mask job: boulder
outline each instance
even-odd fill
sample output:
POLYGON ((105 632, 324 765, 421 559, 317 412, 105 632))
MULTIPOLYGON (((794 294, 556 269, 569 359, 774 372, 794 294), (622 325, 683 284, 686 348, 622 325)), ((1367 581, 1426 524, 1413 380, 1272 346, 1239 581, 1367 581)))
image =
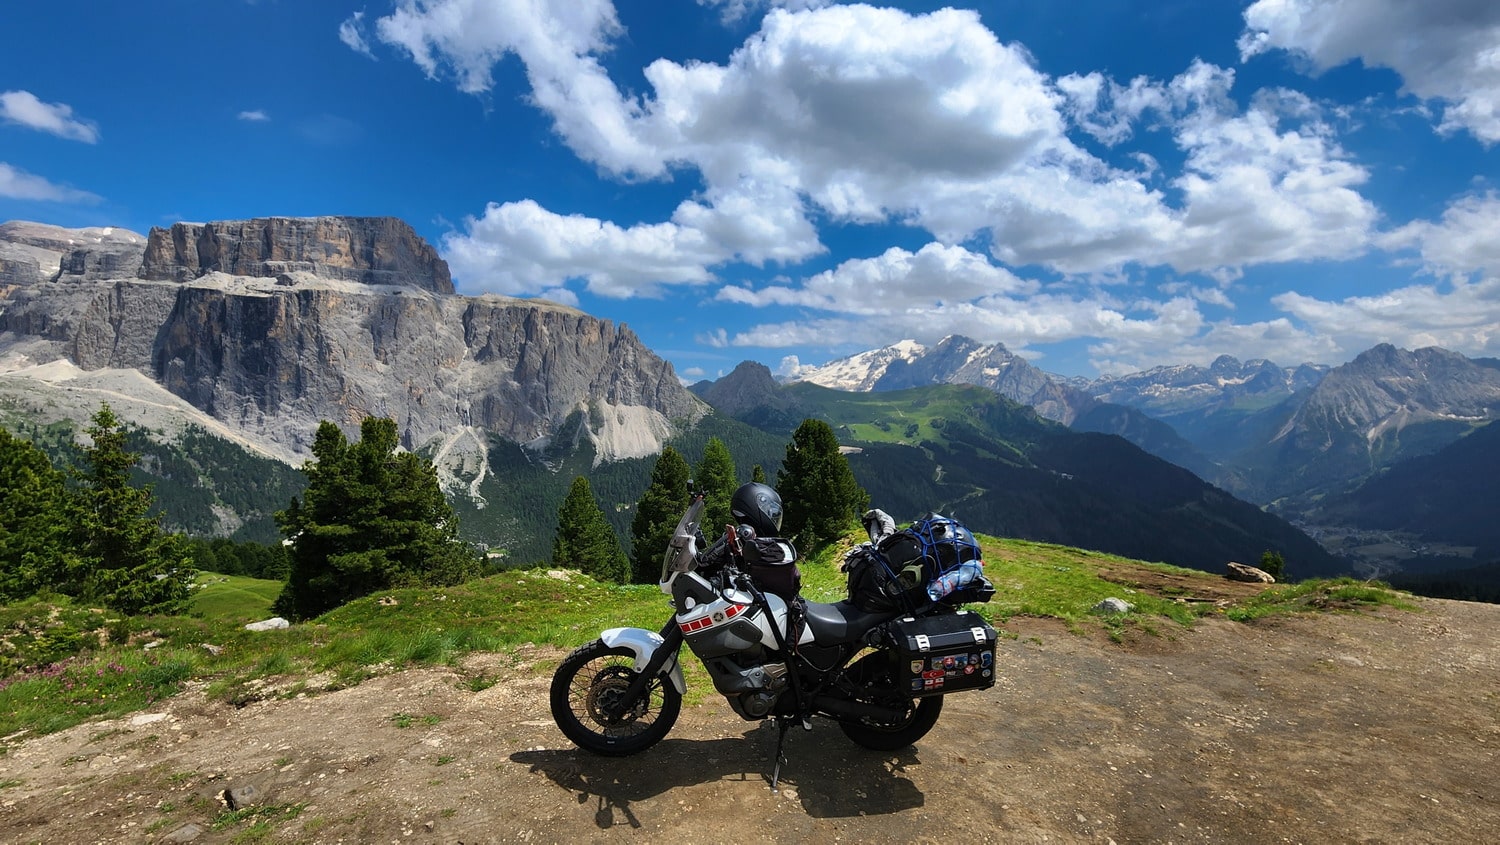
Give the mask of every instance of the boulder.
POLYGON ((1273 584, 1277 582, 1274 576, 1258 568, 1231 561, 1227 565, 1226 577, 1231 580, 1244 582, 1273 584))

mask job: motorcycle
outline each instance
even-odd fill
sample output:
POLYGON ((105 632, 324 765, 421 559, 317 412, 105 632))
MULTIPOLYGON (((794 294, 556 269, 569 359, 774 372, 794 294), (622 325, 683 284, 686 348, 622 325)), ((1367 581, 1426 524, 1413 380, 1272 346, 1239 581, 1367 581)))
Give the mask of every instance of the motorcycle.
POLYGON ((786 733, 793 723, 811 731, 811 716, 833 719, 852 742, 872 750, 893 751, 915 743, 936 725, 947 693, 990 688, 995 682, 995 631, 977 614, 958 608, 967 601, 987 601, 994 588, 982 577, 944 595, 914 590, 921 604, 867 612, 848 599, 826 604, 803 599, 791 588, 767 589, 746 556, 756 538, 749 526, 725 526, 724 535, 700 554, 703 495, 697 492, 676 527, 664 558, 659 588, 672 599, 674 614, 658 632, 639 628, 611 628, 567 656, 557 668, 550 687, 550 710, 561 732, 580 748, 602 755, 621 756, 643 752, 667 736, 678 717, 686 688, 678 656, 684 641, 705 667, 715 686, 738 716, 750 721, 775 719, 779 729, 771 787, 777 788, 786 733))

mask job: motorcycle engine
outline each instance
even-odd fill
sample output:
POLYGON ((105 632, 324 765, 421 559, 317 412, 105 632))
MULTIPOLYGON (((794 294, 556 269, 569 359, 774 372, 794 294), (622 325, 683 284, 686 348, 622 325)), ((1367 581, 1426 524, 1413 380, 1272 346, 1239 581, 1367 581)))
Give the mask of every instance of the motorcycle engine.
POLYGON ((735 712, 746 720, 759 720, 770 714, 778 698, 787 688, 787 667, 785 663, 770 663, 742 666, 734 658, 728 656, 704 661, 718 691, 724 695, 735 712))

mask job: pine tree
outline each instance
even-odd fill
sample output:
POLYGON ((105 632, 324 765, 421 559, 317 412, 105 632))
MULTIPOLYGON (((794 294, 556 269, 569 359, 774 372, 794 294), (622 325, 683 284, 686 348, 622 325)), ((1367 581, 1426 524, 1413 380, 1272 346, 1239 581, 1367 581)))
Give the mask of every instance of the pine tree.
POLYGON ((734 522, 730 509, 730 501, 735 490, 738 486, 733 458, 725 444, 718 437, 711 437, 705 447, 704 455, 694 480, 697 487, 705 493, 705 509, 701 524, 708 535, 722 531, 725 525, 734 522))
POLYGON ((92 426, 85 430, 93 442, 82 452, 86 469, 77 472, 78 488, 73 497, 73 535, 77 556, 70 564, 60 586, 63 592, 130 614, 178 612, 185 607, 195 572, 191 564, 191 554, 183 537, 163 531, 158 517, 151 515, 153 501, 150 490, 131 486, 128 473, 139 457, 125 449, 126 435, 109 405, 105 403, 92 419, 92 426))
POLYGON ((1285 561, 1280 552, 1268 549, 1264 551, 1261 557, 1259 568, 1279 580, 1283 579, 1285 568, 1285 561))
POLYGON ((783 500, 783 533, 809 552, 842 536, 858 519, 868 506, 869 496, 857 483, 832 429, 825 421, 808 418, 796 429, 777 477, 777 489, 783 500))
POLYGON ((630 566, 617 537, 593 495, 587 477, 576 476, 559 510, 557 530, 552 557, 555 566, 577 568, 601 581, 624 583, 630 580, 630 566))
POLYGON ((638 503, 635 516, 632 522, 632 581, 636 583, 650 583, 658 580, 662 561, 674 530, 688 504, 690 472, 688 464, 676 450, 667 445, 660 455, 652 471, 650 484, 638 503))
POLYGON ((30 596, 44 588, 57 586, 62 579, 68 539, 67 497, 62 474, 54 468, 44 452, 29 441, 13 436, 8 430, 0 429, 0 514, 5 515, 0 521, 0 601, 11 601, 30 596))
POLYGON ((404 586, 456 584, 480 574, 478 556, 459 538, 457 517, 440 489, 432 462, 410 452, 397 453, 398 433, 394 420, 369 416, 361 423, 361 440, 351 445, 334 423, 322 421, 315 435, 312 459, 302 468, 309 482, 303 499, 293 498, 288 508, 276 515, 278 524, 291 542, 288 581, 275 605, 277 612, 295 619, 307 619, 374 591, 404 586))
POLYGON ((763 468, 760 464, 755 464, 752 469, 751 482, 756 483, 767 483, 767 477, 763 468))

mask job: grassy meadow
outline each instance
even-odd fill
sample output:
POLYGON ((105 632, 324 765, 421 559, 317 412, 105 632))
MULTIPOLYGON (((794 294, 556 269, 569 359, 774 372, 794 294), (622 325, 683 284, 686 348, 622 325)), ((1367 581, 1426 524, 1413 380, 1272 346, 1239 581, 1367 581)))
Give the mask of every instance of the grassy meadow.
MULTIPOLYGON (((57 598, 38 598, 0 608, 0 754, 8 741, 62 729, 95 718, 114 718, 139 710, 192 684, 214 698, 238 704, 273 696, 287 697, 357 684, 365 678, 415 665, 453 665, 472 652, 506 652, 526 643, 572 649, 609 627, 636 626, 658 631, 671 612, 668 600, 654 585, 605 585, 579 573, 534 569, 509 571, 454 587, 392 590, 356 600, 310 622, 267 632, 246 631, 244 623, 268 617, 281 582, 203 573, 188 616, 122 617, 57 598)), ((1226 606, 1180 601, 1126 588, 1099 577, 1100 567, 1153 569, 1218 583, 1218 576, 1047 544, 981 536, 987 573, 998 591, 991 602, 972 607, 1001 628, 1015 616, 1054 617, 1081 633, 1101 629, 1118 639, 1133 630, 1147 636, 1168 634, 1209 613, 1245 621, 1269 614, 1377 604, 1404 604, 1403 596, 1379 585, 1352 581, 1313 581, 1269 589, 1255 598, 1226 606), (1110 595, 1124 598, 1136 607, 1128 614, 1103 616, 1092 607, 1110 595)), ((843 598, 842 551, 857 540, 852 533, 848 541, 802 562, 804 596, 819 602, 843 598)), ((693 702, 713 693, 701 668, 690 656, 684 659, 693 702)), ((477 691, 495 680, 475 675, 461 680, 477 691)))

